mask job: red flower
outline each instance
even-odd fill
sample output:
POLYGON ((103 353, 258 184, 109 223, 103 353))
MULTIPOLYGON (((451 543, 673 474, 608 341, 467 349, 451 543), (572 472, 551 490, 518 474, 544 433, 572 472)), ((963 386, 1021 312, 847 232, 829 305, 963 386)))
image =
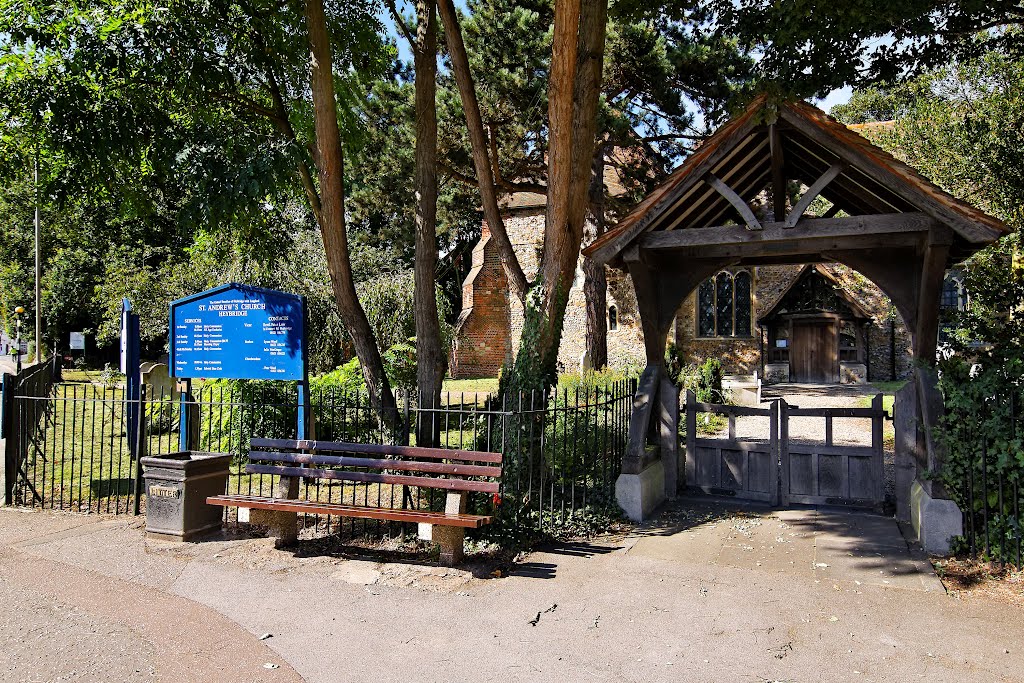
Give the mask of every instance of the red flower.
POLYGON ((494 493, 492 496, 492 501, 495 507, 500 506, 502 501, 500 493, 494 493))

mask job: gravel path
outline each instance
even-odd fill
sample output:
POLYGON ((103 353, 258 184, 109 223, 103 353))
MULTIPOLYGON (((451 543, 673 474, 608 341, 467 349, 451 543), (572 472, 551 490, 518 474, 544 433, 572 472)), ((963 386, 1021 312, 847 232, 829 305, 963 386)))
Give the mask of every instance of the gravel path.
MULTIPOLYGON (((767 387, 761 392, 765 408, 768 401, 782 397, 790 406, 804 408, 837 407, 863 407, 864 402, 879 392, 872 385, 836 385, 780 384, 767 387)), ((866 418, 838 418, 833 420, 833 444, 871 446, 871 420, 866 418)), ((817 417, 792 417, 788 423, 791 442, 825 442, 825 419, 817 417)), ((768 441, 770 428, 769 417, 737 417, 736 424, 736 437, 741 440, 768 441)), ((894 500, 894 452, 888 447, 884 455, 886 499, 894 500)), ((888 421, 884 427, 884 433, 891 433, 892 425, 888 421)), ((718 435, 725 436, 725 430, 718 435)))
MULTIPOLYGON (((819 385, 781 384, 768 387, 762 393, 762 401, 782 397, 791 407, 810 408, 833 407, 862 407, 863 402, 877 393, 876 389, 869 385, 819 385)), ((871 446, 871 420, 863 418, 838 418, 833 421, 833 443, 838 444, 871 446)), ((825 419, 816 417, 795 417, 790 419, 789 429, 790 439, 798 441, 825 441, 825 419)), ((765 417, 742 417, 737 420, 737 437, 741 439, 760 440, 769 438, 769 419, 765 417)))

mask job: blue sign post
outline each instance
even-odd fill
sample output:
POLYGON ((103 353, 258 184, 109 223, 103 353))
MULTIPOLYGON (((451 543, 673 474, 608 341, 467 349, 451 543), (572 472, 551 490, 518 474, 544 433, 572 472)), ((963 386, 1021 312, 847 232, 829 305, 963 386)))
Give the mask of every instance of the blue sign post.
MULTIPOLYGON (((306 363, 307 352, 305 329, 306 307, 304 297, 252 286, 231 283, 171 302, 170 308, 170 376, 184 379, 209 378, 290 380, 298 382, 298 439, 307 439, 308 417, 308 377, 306 363)), ((182 450, 188 450, 186 420, 182 398, 182 450)))

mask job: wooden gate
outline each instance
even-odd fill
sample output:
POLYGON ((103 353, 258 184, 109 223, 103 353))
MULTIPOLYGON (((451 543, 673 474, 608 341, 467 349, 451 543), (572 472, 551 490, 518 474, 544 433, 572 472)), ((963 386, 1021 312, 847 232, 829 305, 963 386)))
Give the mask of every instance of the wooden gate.
POLYGON ((686 483, 708 493, 767 502, 775 505, 779 504, 778 428, 779 424, 778 403, 774 402, 767 408, 698 403, 692 391, 686 391, 686 483), (759 417, 768 420, 770 437, 766 440, 741 440, 736 438, 736 418, 743 416, 759 417), (698 413, 728 416, 728 437, 697 438, 697 417, 698 413))
POLYGON ((781 500, 783 505, 792 503, 853 505, 871 507, 881 504, 884 500, 884 460, 883 423, 887 416, 882 406, 882 394, 874 396, 871 408, 801 408, 788 405, 783 398, 779 400, 780 436, 781 500), (837 418, 871 419, 871 445, 836 445, 833 441, 833 421, 837 418), (795 417, 817 417, 825 420, 825 442, 794 442, 790 437, 790 419, 795 417))
POLYGON ((775 400, 767 408, 698 403, 692 391, 687 391, 685 411, 686 438, 685 459, 685 485, 708 493, 784 505, 795 504, 820 504, 877 507, 884 501, 884 465, 883 422, 888 417, 882 406, 882 394, 874 397, 871 408, 801 408, 787 404, 784 399, 775 400), (871 445, 835 444, 833 438, 833 420, 844 418, 871 419, 871 445), (794 441, 790 436, 790 420, 799 417, 822 418, 825 426, 825 441, 794 441), (759 417, 768 424, 767 439, 737 439, 736 419, 740 417, 759 417), (728 434, 707 437, 697 437, 698 414, 724 415, 728 418, 728 434))

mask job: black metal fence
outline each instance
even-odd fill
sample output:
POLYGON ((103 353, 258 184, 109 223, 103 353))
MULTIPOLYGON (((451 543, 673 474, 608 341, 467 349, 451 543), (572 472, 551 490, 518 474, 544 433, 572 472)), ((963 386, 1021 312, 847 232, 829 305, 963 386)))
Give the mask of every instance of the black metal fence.
POLYGON ((26 470, 38 457, 45 444, 46 431, 52 420, 53 404, 48 400, 61 377, 60 357, 55 357, 50 360, 25 369, 17 375, 4 374, 0 386, 0 438, 5 439, 4 478, 4 500, 9 503, 16 500, 16 491, 20 496, 19 500, 30 494, 33 502, 41 502, 44 498, 27 476, 26 470), (15 401, 18 396, 40 400, 15 401))
POLYGON ((1022 507, 1021 486, 1024 476, 1024 455, 1021 398, 1014 390, 1006 395, 994 398, 990 406, 975 415, 977 423, 971 431, 978 444, 976 448, 966 449, 966 457, 961 453, 945 465, 951 471, 944 478, 952 496, 964 513, 964 539, 970 552, 989 560, 1024 568, 1024 520, 1021 516, 1022 507))
MULTIPOLYGON (((495 511, 501 523, 495 529, 531 529, 553 532, 586 524, 615 510, 613 485, 621 468, 635 383, 624 380, 602 385, 560 390, 545 396, 535 392, 501 400, 489 395, 447 393, 436 407, 419 406, 415 393, 399 394, 399 412, 392 424, 383 423, 363 392, 347 392, 332 386, 311 392, 315 439, 338 441, 415 444, 417 427, 428 421, 441 447, 501 451, 506 457, 500 497, 472 501, 475 508, 495 511)), ((123 387, 91 383, 58 383, 43 391, 14 391, 9 400, 17 440, 28 438, 31 444, 12 483, 11 501, 21 505, 86 512, 129 513, 145 505, 138 497, 138 471, 127 434, 128 403, 123 387)), ((232 453, 233 457, 227 492, 269 496, 274 484, 272 475, 249 475, 245 471, 250 438, 297 438, 297 388, 279 382, 211 382, 184 398, 170 388, 144 387, 141 409, 141 453, 154 455, 178 451, 184 440, 194 450, 232 453)), ((401 507, 402 489, 348 481, 343 484, 310 484, 304 493, 310 499, 401 507)), ((378 529, 372 521, 308 518, 309 533, 361 533, 378 529)), ((412 501, 418 507, 433 507, 442 503, 429 498, 412 501)), ((230 509, 228 522, 238 520, 238 510, 230 509)))

